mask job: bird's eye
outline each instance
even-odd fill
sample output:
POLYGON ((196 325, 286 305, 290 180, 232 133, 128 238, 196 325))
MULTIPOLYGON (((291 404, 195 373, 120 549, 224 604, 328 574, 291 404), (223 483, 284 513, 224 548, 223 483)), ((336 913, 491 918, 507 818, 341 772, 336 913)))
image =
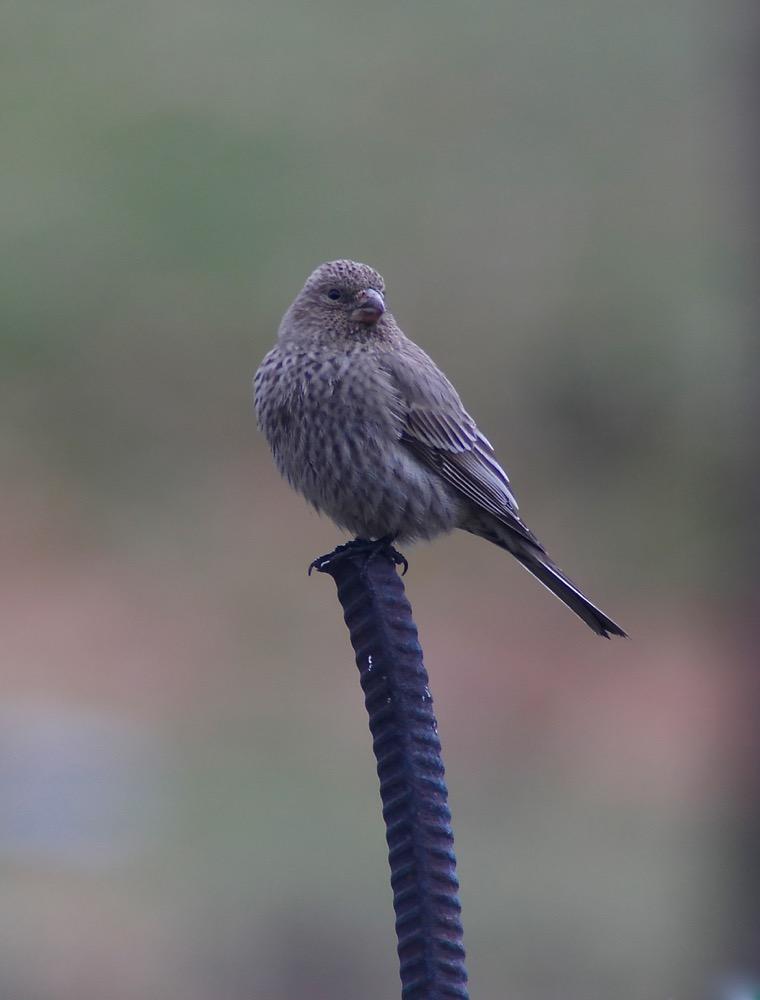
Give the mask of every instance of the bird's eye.
POLYGON ((331 288, 327 293, 328 298, 334 301, 340 300, 342 294, 340 290, 336 288, 331 288))

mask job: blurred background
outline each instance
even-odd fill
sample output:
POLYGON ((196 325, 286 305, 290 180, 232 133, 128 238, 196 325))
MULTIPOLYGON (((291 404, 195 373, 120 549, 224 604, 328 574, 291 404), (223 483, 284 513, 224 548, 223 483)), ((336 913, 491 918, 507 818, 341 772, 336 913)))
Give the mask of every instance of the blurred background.
POLYGON ((754 650, 757 637, 756 280, 758 18, 753 5, 683 0, 437 3, 262 2, 8 2, 3 6, 0 321, 0 455, 3 470, 0 581, 0 996, 9 1000, 380 1000, 398 995, 397 961, 376 775, 358 679, 332 585, 305 568, 342 538, 279 480, 252 415, 250 381, 287 305, 319 261, 346 255, 378 267, 399 322, 449 373, 510 471, 525 517, 563 567, 632 635, 630 641, 601 642, 500 551, 464 534, 411 550, 407 586, 421 632, 444 746, 458 847, 472 996, 492 1000, 748 1000, 760 991, 760 678, 754 650))

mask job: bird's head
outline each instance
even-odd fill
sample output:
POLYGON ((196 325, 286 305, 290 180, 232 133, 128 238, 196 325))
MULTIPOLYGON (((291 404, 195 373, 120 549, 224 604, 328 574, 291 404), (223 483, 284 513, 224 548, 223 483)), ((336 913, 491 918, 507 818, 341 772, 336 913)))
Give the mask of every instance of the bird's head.
POLYGON ((384 297, 385 284, 381 275, 368 265, 347 260, 336 260, 319 265, 311 274, 286 315, 285 321, 316 331, 348 336, 373 335, 386 312, 384 297))

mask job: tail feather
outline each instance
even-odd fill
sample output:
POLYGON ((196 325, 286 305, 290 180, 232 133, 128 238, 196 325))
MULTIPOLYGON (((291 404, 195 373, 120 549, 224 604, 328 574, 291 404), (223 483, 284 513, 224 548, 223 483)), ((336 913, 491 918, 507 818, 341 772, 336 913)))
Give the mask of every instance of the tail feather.
POLYGON ((521 564, 552 593, 589 626, 598 635, 608 639, 612 635, 627 637, 626 632, 583 595, 584 594, 547 559, 541 560, 533 556, 513 553, 521 564))
POLYGON ((627 637, 626 632, 596 606, 553 564, 541 547, 530 546, 512 532, 505 529, 504 536, 479 524, 474 532, 509 552, 542 584, 590 627, 598 635, 608 639, 612 635, 627 637))

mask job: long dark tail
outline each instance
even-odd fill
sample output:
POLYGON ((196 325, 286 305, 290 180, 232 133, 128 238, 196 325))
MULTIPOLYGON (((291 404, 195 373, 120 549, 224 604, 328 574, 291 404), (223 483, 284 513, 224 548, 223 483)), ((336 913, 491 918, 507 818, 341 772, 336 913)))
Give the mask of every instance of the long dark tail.
POLYGON ((578 616, 598 635, 608 638, 612 635, 626 637, 625 631, 586 598, 584 594, 545 557, 541 560, 535 556, 513 553, 520 563, 550 591, 578 616))
POLYGON ((498 533, 491 526, 487 528, 480 525, 472 532, 483 537, 509 552, 535 577, 552 593, 589 626, 598 635, 609 639, 611 635, 627 637, 626 632, 590 601, 584 595, 553 563, 540 547, 532 545, 513 533, 509 528, 500 529, 498 533))

